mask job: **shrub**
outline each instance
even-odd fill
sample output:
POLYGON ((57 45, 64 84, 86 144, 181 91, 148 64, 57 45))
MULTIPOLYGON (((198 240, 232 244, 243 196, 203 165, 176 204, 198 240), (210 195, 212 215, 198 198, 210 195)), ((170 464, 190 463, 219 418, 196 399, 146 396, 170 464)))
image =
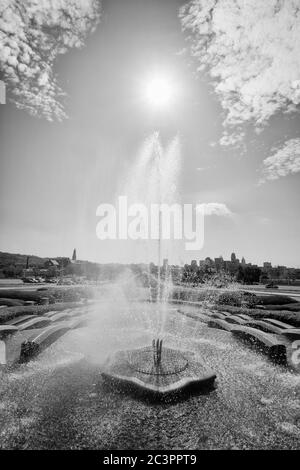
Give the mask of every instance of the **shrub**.
POLYGON ((233 276, 223 271, 220 271, 220 272, 204 276, 204 282, 203 282, 206 287, 221 288, 226 288, 226 289, 234 287, 236 284, 233 276))
POLYGON ((238 307, 242 305, 242 294, 241 292, 236 290, 237 291, 232 291, 224 292, 220 294, 217 300, 217 304, 222 305, 227 305, 236 306, 238 307))
POLYGON ((260 301, 259 299, 255 294, 247 292, 244 292, 242 293, 243 297, 243 303, 245 307, 250 308, 255 308, 259 303, 260 305, 260 301))

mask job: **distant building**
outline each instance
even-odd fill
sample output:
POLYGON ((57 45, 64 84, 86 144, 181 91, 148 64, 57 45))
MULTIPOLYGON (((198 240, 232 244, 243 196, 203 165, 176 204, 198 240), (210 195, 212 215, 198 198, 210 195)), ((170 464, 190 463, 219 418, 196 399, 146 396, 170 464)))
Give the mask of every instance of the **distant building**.
POLYGON ((197 260, 192 260, 191 263, 191 267, 193 270, 197 270, 198 267, 197 260))
POLYGON ((59 262, 57 260, 53 259, 48 259, 44 264, 45 268, 50 268, 54 267, 55 268, 59 268, 59 262))
POLYGON ((205 265, 209 267, 213 267, 214 266, 214 262, 210 257, 206 257, 205 260, 205 265))
POLYGON ((263 268, 272 268, 272 263, 270 262, 264 262, 263 264, 263 268))
POLYGON ((288 270, 286 266, 278 266, 278 268, 279 278, 286 278, 287 276, 287 274, 288 270))
POLYGON ((77 257, 77 255, 76 248, 74 248, 72 256, 71 263, 73 265, 82 265, 86 263, 86 262, 82 260, 78 260, 77 257))
POLYGON ((244 257, 242 257, 241 263, 244 267, 246 264, 246 262, 244 257))
POLYGON ((214 261, 216 270, 218 271, 222 271, 220 270, 224 269, 224 261, 222 256, 221 256, 217 258, 216 257, 214 261))
POLYGON ((34 271, 33 268, 26 268, 22 270, 22 277, 24 278, 28 277, 32 277, 34 275, 34 271))
POLYGON ((70 266, 71 262, 70 258, 66 257, 58 257, 54 259, 59 263, 60 268, 66 268, 69 264, 70 266))
POLYGON ((183 268, 180 266, 171 266, 171 274, 173 283, 178 283, 180 282, 182 278, 183 268))
POLYGON ((231 254, 231 262, 235 263, 236 261, 236 256, 234 252, 231 254))
POLYGON ((44 267, 47 271, 47 276, 50 277, 56 276, 59 274, 60 268, 59 262, 55 259, 49 259, 44 263, 44 267))

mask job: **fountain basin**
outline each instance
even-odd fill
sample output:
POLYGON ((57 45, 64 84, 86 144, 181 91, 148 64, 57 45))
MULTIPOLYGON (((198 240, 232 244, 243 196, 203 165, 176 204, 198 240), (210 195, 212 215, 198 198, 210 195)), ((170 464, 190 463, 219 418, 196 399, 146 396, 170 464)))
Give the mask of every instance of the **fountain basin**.
POLYGON ((213 387, 216 377, 215 373, 194 358, 194 354, 188 351, 184 351, 165 347, 162 350, 162 355, 160 364, 156 365, 153 360, 153 349, 149 347, 135 349, 118 351, 109 357, 102 372, 102 376, 106 381, 115 386, 140 394, 157 398, 161 398, 171 395, 178 395, 184 391, 190 390, 195 392, 213 387))

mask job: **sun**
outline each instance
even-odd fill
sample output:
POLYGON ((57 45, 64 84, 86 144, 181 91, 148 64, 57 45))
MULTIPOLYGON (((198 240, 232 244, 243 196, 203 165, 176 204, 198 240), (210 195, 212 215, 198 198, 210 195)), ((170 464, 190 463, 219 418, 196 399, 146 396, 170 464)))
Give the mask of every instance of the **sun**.
POLYGON ((155 76, 148 80, 145 87, 145 98, 147 102, 151 107, 158 108, 164 108, 168 107, 171 103, 173 99, 174 95, 174 88, 171 82, 167 77, 161 76, 155 76))

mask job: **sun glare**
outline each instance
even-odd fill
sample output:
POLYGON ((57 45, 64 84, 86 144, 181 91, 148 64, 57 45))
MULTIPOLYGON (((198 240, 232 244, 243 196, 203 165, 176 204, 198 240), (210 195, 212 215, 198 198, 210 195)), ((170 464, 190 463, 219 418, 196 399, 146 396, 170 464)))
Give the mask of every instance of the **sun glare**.
POLYGON ((146 100, 150 106, 157 108, 166 108, 171 102, 173 98, 174 94, 174 89, 170 81, 165 77, 157 77, 159 76, 151 78, 146 85, 145 92, 145 96, 146 100))

